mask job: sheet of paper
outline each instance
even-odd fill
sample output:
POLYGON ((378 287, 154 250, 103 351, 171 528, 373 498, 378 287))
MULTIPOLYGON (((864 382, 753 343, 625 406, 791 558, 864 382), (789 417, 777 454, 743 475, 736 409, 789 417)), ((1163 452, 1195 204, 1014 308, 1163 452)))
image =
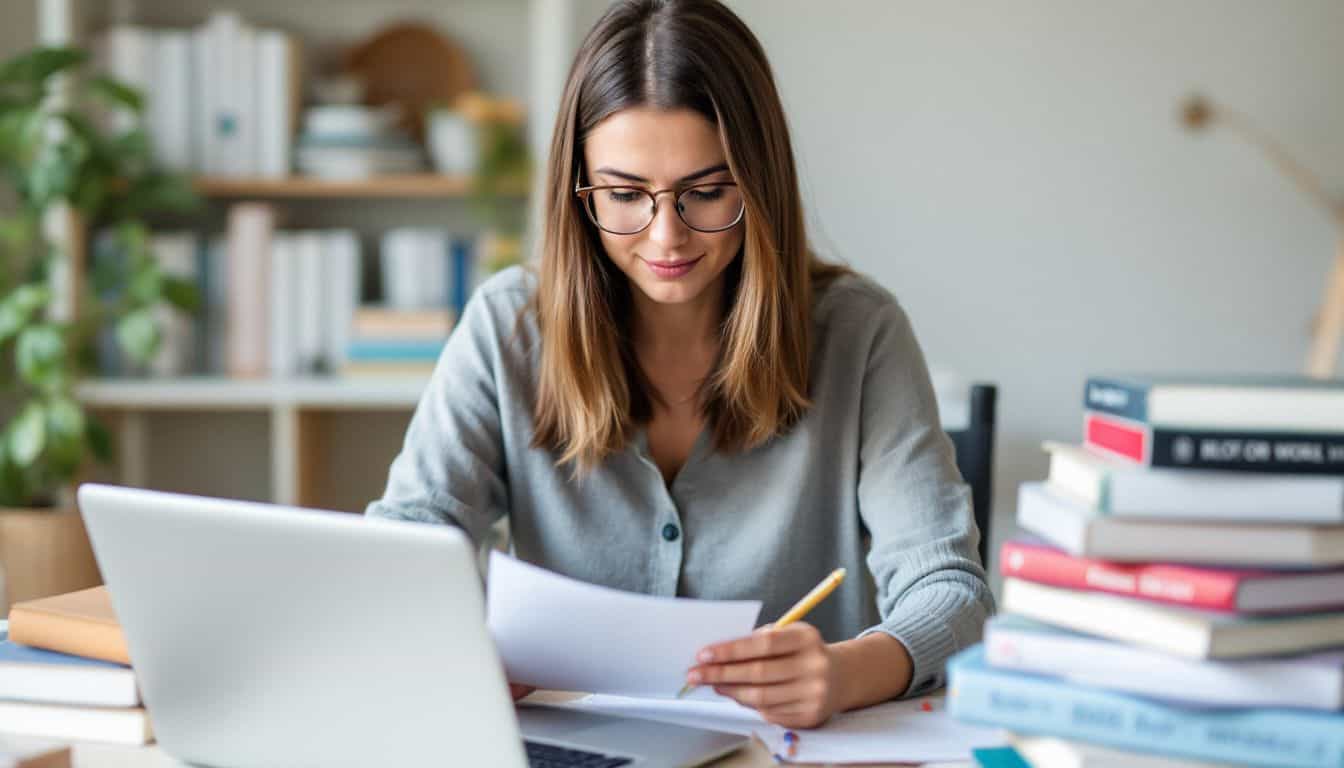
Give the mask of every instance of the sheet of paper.
MULTIPOLYGON (((793 761, 806 763, 921 762, 969 760, 972 748, 1003 746, 1006 742, 1000 731, 962 724, 946 714, 942 696, 892 702, 837 715, 820 729, 798 731, 798 751, 793 761)), ((783 729, 765 722, 757 712, 720 697, 712 699, 702 696, 686 701, 645 699, 595 694, 561 705, 594 712, 663 721, 676 724, 755 735, 775 754, 786 755, 783 729)))
POLYGON ((491 555, 487 588, 488 623, 510 680, 542 688, 648 697, 674 697, 685 681, 685 673, 694 663, 694 654, 705 645, 751 634, 761 607, 760 601, 713 601, 649 596, 610 589, 570 579, 496 552, 491 555))

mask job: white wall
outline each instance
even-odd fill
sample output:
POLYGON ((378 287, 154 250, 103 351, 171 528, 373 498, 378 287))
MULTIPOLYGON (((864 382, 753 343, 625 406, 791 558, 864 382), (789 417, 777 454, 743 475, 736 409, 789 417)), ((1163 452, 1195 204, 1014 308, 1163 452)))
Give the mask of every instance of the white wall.
POLYGON ((1344 3, 1337 0, 1135 0, 889 1, 729 0, 767 48, 793 129, 817 247, 878 278, 903 301, 930 361, 1001 385, 995 539, 1009 533, 1016 486, 1045 474, 1041 440, 1079 436, 1081 384, 1090 371, 1297 371, 1305 357, 1306 329, 1341 232, 1231 133, 1188 135, 1175 122, 1177 103, 1195 88, 1252 115, 1321 175, 1344 202, 1344 3))

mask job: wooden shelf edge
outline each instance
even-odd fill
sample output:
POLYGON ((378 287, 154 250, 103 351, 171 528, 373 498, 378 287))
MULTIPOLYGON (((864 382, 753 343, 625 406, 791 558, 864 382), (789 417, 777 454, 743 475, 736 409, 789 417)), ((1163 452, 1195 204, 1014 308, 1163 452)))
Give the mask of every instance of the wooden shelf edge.
MULTIPOLYGON (((197 193, 208 198, 232 198, 249 197, 272 198, 445 198, 466 197, 472 194, 474 179, 469 176, 424 173, 374 176, 366 179, 339 180, 300 176, 276 178, 252 177, 197 177, 194 182, 197 193)), ((524 181, 508 185, 506 192, 509 196, 524 197, 527 193, 527 185, 524 181)))

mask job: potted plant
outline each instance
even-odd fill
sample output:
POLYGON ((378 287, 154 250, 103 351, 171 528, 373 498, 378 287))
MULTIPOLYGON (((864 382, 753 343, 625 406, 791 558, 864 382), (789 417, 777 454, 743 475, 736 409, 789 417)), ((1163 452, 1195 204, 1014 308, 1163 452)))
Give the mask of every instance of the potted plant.
POLYGON ((95 336, 110 328, 128 360, 149 361, 160 339, 155 309, 165 303, 192 310, 198 300, 193 286, 162 275, 150 250, 146 216, 189 209, 197 203, 188 180, 156 168, 142 118, 141 94, 117 81, 88 73, 88 54, 76 48, 40 48, 0 64, 0 169, 13 199, 0 223, 0 456, 0 614, 15 600, 97 584, 97 573, 79 517, 73 509, 73 485, 87 459, 110 459, 109 433, 75 399, 76 384, 94 365, 95 336), (81 243, 86 231, 103 231, 117 257, 94 267, 91 282, 70 279, 84 270, 81 243))

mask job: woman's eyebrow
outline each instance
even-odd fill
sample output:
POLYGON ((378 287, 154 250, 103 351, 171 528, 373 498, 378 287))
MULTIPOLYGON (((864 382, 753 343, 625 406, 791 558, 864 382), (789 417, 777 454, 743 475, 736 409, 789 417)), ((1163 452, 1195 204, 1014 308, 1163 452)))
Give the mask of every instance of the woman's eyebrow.
MULTIPOLYGON (((599 174, 618 177, 629 181, 648 184, 650 179, 604 166, 595 170, 594 174, 599 174)), ((726 163, 720 163, 715 165, 705 168, 683 177, 678 182, 687 183, 715 173, 729 170, 726 163)))

